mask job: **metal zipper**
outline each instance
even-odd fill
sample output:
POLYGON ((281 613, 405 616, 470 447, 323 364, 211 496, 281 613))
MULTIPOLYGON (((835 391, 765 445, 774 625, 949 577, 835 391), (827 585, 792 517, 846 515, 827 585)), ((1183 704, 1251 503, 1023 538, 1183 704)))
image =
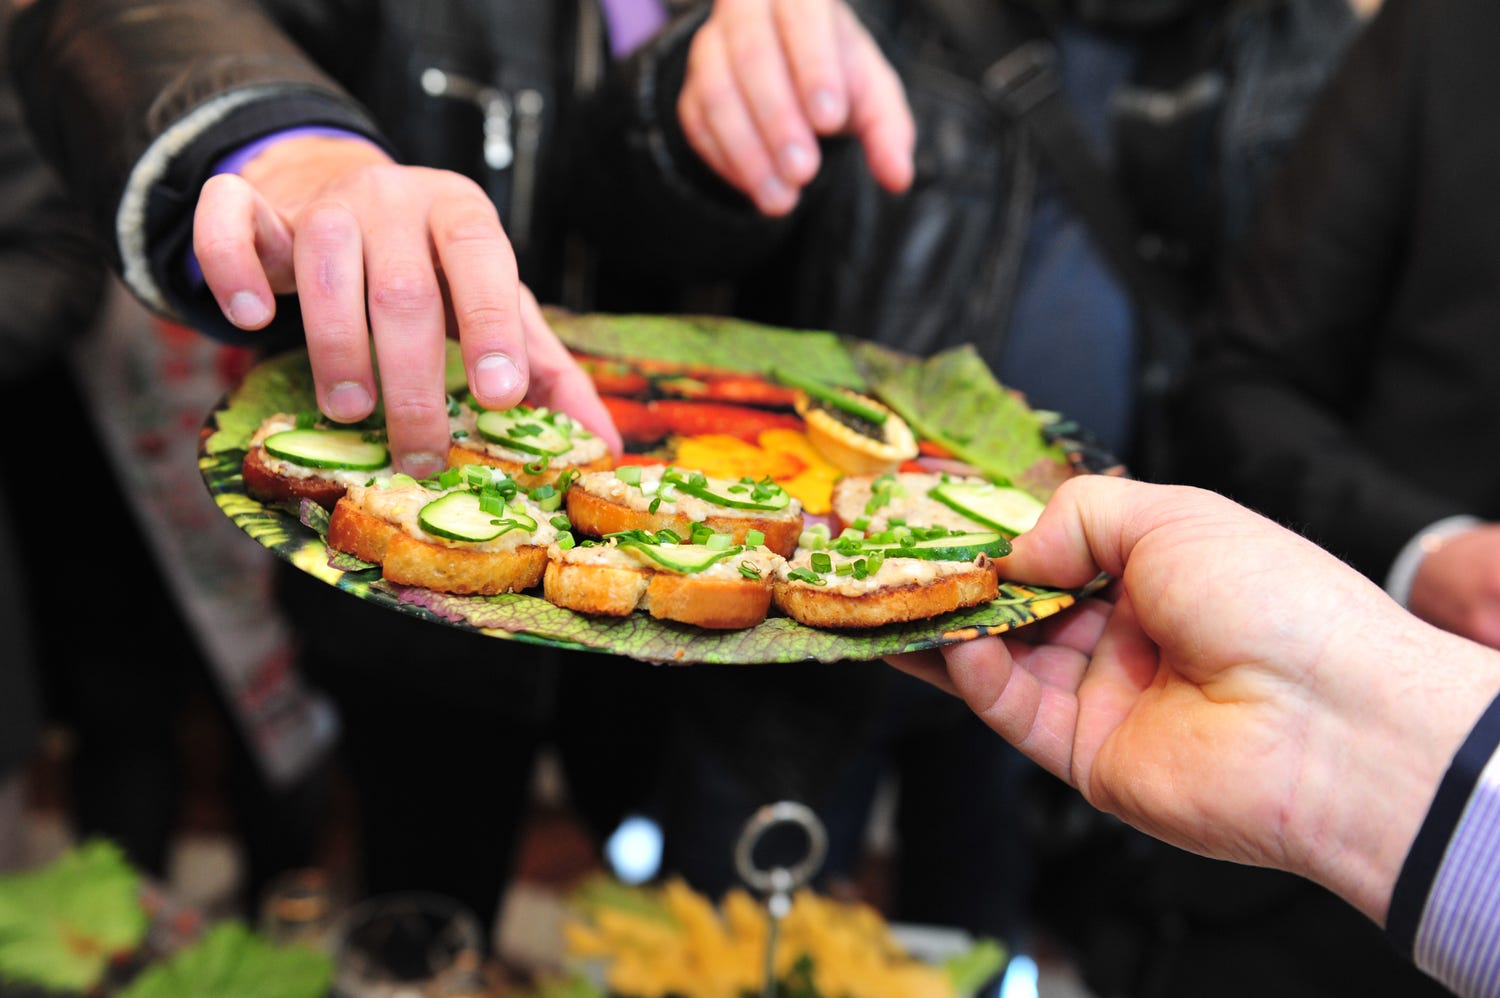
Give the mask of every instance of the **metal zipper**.
POLYGON ((512 102, 509 96, 499 89, 431 66, 422 72, 420 82, 424 92, 430 96, 470 101, 478 106, 483 115, 484 131, 483 153, 487 166, 496 171, 508 169, 514 160, 514 148, 512 134, 512 102))
POLYGON ((516 93, 514 110, 516 115, 514 163, 512 174, 512 205, 508 230, 513 243, 520 249, 528 243, 531 228, 545 101, 541 92, 533 89, 522 89, 516 93))

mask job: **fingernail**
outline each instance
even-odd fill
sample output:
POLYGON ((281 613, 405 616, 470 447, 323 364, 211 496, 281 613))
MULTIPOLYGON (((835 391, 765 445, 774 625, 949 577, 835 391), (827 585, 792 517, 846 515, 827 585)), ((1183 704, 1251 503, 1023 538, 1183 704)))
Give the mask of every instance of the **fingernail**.
POLYGON ((773 175, 765 179, 759 186, 756 200, 762 210, 768 213, 780 213, 789 210, 795 202, 795 194, 777 177, 773 175))
POLYGON ((428 452, 414 452, 404 456, 399 463, 398 470, 418 479, 425 478, 437 474, 446 468, 446 459, 428 452))
POLYGON ((476 362, 474 371, 476 393, 483 398, 499 398, 511 395, 524 387, 522 376, 517 366, 507 355, 493 352, 482 357, 476 362))
POLYGON ((814 168, 812 155, 803 144, 793 142, 782 146, 779 156, 781 171, 785 176, 798 181, 804 181, 809 178, 814 168))
POLYGON ((238 326, 248 328, 257 328, 265 323, 270 316, 270 311, 260 297, 248 291, 241 291, 232 295, 228 304, 229 318, 238 326))
POLYGON ((327 399, 328 414, 337 420, 354 421, 364 418, 372 410, 372 402, 370 396, 364 387, 358 383, 345 381, 337 384, 329 391, 327 399))
POLYGON ((839 101, 832 91, 820 89, 813 92, 811 96, 811 113, 814 119, 814 124, 821 128, 834 128, 842 124, 843 112, 839 101))

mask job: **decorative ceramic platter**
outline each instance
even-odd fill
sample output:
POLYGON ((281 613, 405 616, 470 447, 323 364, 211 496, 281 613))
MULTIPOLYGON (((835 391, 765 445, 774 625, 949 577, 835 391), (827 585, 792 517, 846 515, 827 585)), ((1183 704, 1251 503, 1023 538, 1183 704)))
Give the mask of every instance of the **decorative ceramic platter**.
MULTIPOLYGON (((553 328, 589 371, 626 439, 626 463, 665 462, 715 475, 769 475, 800 500, 811 519, 827 512, 827 493, 839 473, 811 448, 771 371, 778 367, 875 396, 906 419, 921 442, 922 453, 908 470, 950 470, 1011 482, 1044 499, 1073 473, 1117 471, 1109 456, 1088 445, 1076 428, 1051 413, 1038 412, 997 382, 977 354, 964 347, 923 360, 827 332, 787 330, 721 318, 553 313, 553 328)), ((856 631, 817 630, 775 613, 748 630, 721 632, 657 620, 642 612, 623 618, 592 617, 554 606, 534 592, 489 596, 460 596, 389 583, 373 568, 329 550, 322 539, 327 516, 310 503, 300 509, 264 504, 246 494, 240 468, 251 435, 266 415, 316 409, 307 355, 298 349, 259 363, 208 417, 199 450, 200 472, 218 507, 245 533, 294 566, 358 598, 428 621, 508 639, 672 663, 755 663, 865 659, 945 645, 1022 627, 1072 606, 1083 592, 1001 583, 997 600, 927 620, 856 631)), ((450 390, 462 391, 463 376, 455 345, 450 354, 450 390)))

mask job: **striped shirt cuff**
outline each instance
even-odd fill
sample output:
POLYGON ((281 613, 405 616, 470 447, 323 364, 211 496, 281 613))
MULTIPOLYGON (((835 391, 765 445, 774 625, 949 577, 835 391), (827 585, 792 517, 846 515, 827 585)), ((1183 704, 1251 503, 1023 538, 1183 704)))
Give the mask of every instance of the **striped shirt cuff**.
POLYGON ((1398 877, 1387 918, 1387 932, 1394 944, 1422 970, 1462 996, 1500 996, 1500 753, 1500 700, 1498 696, 1483 714, 1450 765, 1398 877))

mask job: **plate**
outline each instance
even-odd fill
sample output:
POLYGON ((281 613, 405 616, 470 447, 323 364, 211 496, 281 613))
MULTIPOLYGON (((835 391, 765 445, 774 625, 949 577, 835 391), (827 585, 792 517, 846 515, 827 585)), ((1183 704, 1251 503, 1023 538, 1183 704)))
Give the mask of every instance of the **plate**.
MULTIPOLYGON (((874 394, 903 416, 924 443, 924 467, 952 469, 971 467, 996 480, 1007 479, 1044 499, 1071 474, 1121 471, 1078 427, 1056 414, 1031 409, 1020 395, 1001 386, 969 346, 921 359, 827 332, 784 329, 720 317, 580 314, 551 310, 548 317, 561 339, 589 368, 627 437, 627 449, 649 459, 673 459, 683 441, 714 430, 706 443, 756 440, 765 406, 744 408, 745 399, 772 385, 771 371, 792 365, 800 374, 874 394), (648 443, 665 412, 673 423, 664 442, 648 443), (649 426, 629 422, 632 414, 648 417, 649 426)), ((402 614, 503 639, 620 655, 652 662, 749 664, 798 661, 865 660, 952 644, 1025 626, 1072 606, 1088 589, 1062 590, 1002 582, 996 601, 927 620, 859 631, 820 631, 775 614, 747 631, 713 632, 637 614, 624 619, 592 617, 554 606, 538 595, 460 596, 388 583, 375 568, 362 567, 325 548, 317 510, 262 504, 245 493, 240 467, 251 433, 272 412, 316 409, 306 351, 296 350, 263 360, 206 418, 199 449, 199 471, 218 508, 243 532, 300 570, 352 595, 402 614)), ((449 389, 461 390, 464 378, 455 343, 449 355, 449 389)))

